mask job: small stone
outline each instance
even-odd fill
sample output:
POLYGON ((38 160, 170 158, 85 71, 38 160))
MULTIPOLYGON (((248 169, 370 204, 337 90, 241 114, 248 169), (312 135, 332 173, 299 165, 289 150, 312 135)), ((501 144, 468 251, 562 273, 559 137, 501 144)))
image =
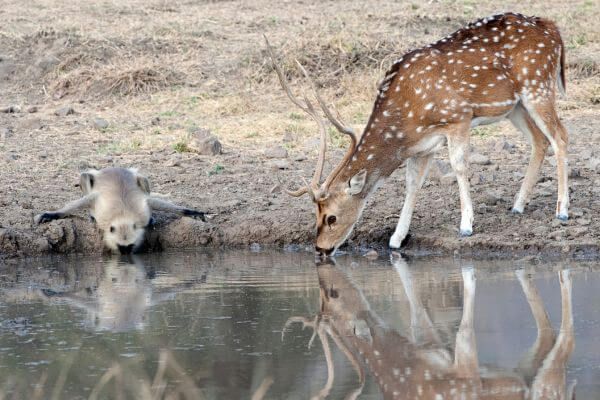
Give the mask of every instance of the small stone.
POLYGON ((27 112, 30 113, 35 113, 39 111, 37 110, 39 110, 37 106, 31 106, 27 108, 27 112))
POLYGON ((21 128, 27 130, 39 130, 43 128, 45 126, 43 121, 41 119, 37 118, 26 119, 21 125, 21 128))
POLYGON ((502 201, 502 197, 501 197, 497 194, 495 192, 489 191, 488 192, 484 194, 484 198, 483 202, 488 206, 493 206, 502 201))
POLYGON ((297 162, 301 162, 307 160, 307 159, 306 155, 302 154, 298 154, 294 156, 293 160, 297 162))
POLYGON ((55 111, 54 114, 57 116, 63 117, 74 114, 75 112, 74 108, 70 106, 65 106, 67 107, 63 107, 55 111))
POLYGON ((570 168, 568 176, 568 178, 574 179, 579 178, 581 177, 581 173, 579 169, 575 168, 570 168))
POLYGON ((589 229, 586 227, 574 227, 569 231, 569 235, 573 237, 578 237, 583 236, 588 233, 589 229))
POLYGON ((576 221, 578 225, 585 226, 592 224, 590 219, 582 218, 578 218, 576 221))
POLYGON ((274 147, 266 149, 264 152, 265 157, 270 158, 286 158, 288 157, 288 153, 286 149, 284 147, 280 146, 274 146, 274 147))
POLYGON ((166 165, 169 167, 180 167, 181 165, 181 161, 177 159, 173 159, 166 165))
POLYGON ((289 169, 290 165, 287 161, 283 160, 278 160, 271 163, 271 167, 274 169, 284 170, 289 169))
POLYGON ((373 250, 370 250, 364 254, 364 257, 371 259, 377 259, 379 256, 378 252, 376 250, 372 249, 373 250))
POLYGON ((81 160, 78 165, 78 169, 81 171, 82 171, 95 168, 89 161, 85 160, 81 160))
POLYGON ((17 105, 12 105, 2 108, 0 108, 0 112, 5 113, 20 113, 21 111, 21 107, 17 105))
POLYGON ((109 124, 105 119, 98 117, 93 119, 93 125, 96 129, 101 130, 108 128, 109 124))
POLYGON ((200 128, 191 133, 192 137, 191 141, 190 146, 193 150, 199 154, 204 155, 219 155, 222 151, 222 146, 220 142, 216 136, 212 135, 212 133, 208 130, 200 128))
POLYGON ((440 184, 443 186, 447 186, 452 185, 455 181, 456 183, 456 176, 454 173, 450 173, 446 175, 445 175, 439 179, 440 184))
POLYGON ((591 158, 593 159, 590 159, 586 166, 589 169, 596 173, 600 172, 600 159, 595 158, 591 158))
POLYGON ((490 165, 491 163, 490 159, 486 156, 479 153, 474 153, 470 155, 469 160, 471 164, 482 165, 490 165))
POLYGON ((551 239, 557 240, 561 240, 565 239, 567 235, 567 231, 565 229, 561 229, 550 233, 548 236, 551 239))
POLYGON ((507 141, 503 141, 501 142, 497 142, 497 143, 495 147, 496 151, 506 151, 512 153, 514 150, 515 152, 516 147, 515 145, 507 141))
POLYGON ((161 120, 160 119, 158 116, 153 118, 152 117, 151 124, 153 126, 159 125, 161 120))
POLYGON ((100 159, 100 162, 105 164, 109 164, 114 162, 112 158, 110 157, 107 157, 100 159))

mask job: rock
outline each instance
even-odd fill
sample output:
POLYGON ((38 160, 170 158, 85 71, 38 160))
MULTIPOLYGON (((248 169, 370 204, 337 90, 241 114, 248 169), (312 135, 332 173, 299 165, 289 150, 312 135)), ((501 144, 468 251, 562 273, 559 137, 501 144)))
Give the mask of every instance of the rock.
POLYGON ((570 168, 568 175, 568 178, 574 179, 579 178, 581 177, 581 173, 579 169, 575 168, 570 168))
POLYGON ((491 163, 490 159, 486 156, 479 153, 474 153, 470 155, 469 160, 471 164, 482 165, 490 165, 491 163))
POLYGON ((442 186, 447 186, 452 185, 455 181, 456 183, 456 175, 452 172, 440 178, 439 181, 442 186))
POLYGON ((56 110, 54 113, 57 116, 63 117, 74 114, 75 112, 74 108, 70 106, 66 106, 56 110))
POLYGON ((216 136, 212 135, 212 133, 208 130, 200 128, 191 133, 192 138, 190 143, 190 147, 197 153, 203 155, 216 155, 222 153, 222 146, 220 142, 216 136))
POLYGON ((159 125, 161 120, 160 119, 158 116, 153 118, 152 117, 151 124, 153 126, 159 125))
POLYGON ((264 153, 265 157, 270 158, 286 158, 288 157, 288 153, 286 149, 284 147, 280 146, 275 146, 265 150, 264 153))
POLYGON ((364 254, 364 257, 371 259, 377 259, 379 256, 378 252, 376 250, 372 249, 370 250, 364 254))
POLYGON ((282 170, 289 169, 290 165, 287 161, 283 160, 277 160, 272 163, 271 166, 273 169, 277 169, 282 170))
POLYGON ((557 240, 561 240, 565 239, 567 235, 567 231, 565 229, 561 229, 550 233, 548 236, 551 239, 557 240))
POLYGON ((108 128, 109 124, 105 119, 98 117, 93 119, 93 127, 99 130, 103 130, 107 128, 108 128))
POLYGON ((293 160, 299 162, 304 161, 308 158, 303 154, 298 154, 294 156, 293 160))
POLYGON ((81 171, 82 171, 94 168, 95 170, 95 166, 92 165, 89 161, 85 160, 81 160, 78 165, 78 169, 81 171))
POLYGON ((588 233, 589 229, 586 227, 574 227, 569 231, 569 235, 573 237, 578 237, 583 236, 588 233))
POLYGON ((37 106, 31 106, 27 108, 27 112, 30 113, 35 113, 39 111, 37 110, 39 110, 37 106))
POLYGON ((45 125, 43 121, 41 119, 37 118, 30 118, 32 119, 25 120, 21 125, 22 128, 26 130, 38 130, 42 129, 45 125))
POLYGON ((0 112, 5 113, 20 113, 21 111, 21 107, 17 105, 12 105, 2 108, 0 108, 0 112))
POLYGON ((589 219, 583 218, 579 218, 576 220, 577 224, 578 224, 582 226, 586 226, 591 224, 591 220, 589 219))
POLYGON ((497 194, 495 192, 489 191, 484 194, 484 197, 483 202, 488 206, 493 206, 502 201, 502 197, 501 197, 497 194))
POLYGON ((446 186, 451 184, 456 181, 456 176, 449 162, 444 160, 433 160, 430 171, 430 178, 434 181, 438 181, 442 185, 446 186))
POLYGON ((9 137, 13 135, 13 129, 10 127, 6 127, 8 128, 4 128, 0 129, 0 141, 4 142, 9 137))
POLYGON ((507 141, 503 141, 501 142, 497 142, 495 148, 497 152, 504 151, 506 151, 511 153, 515 151, 516 147, 515 145, 507 141))

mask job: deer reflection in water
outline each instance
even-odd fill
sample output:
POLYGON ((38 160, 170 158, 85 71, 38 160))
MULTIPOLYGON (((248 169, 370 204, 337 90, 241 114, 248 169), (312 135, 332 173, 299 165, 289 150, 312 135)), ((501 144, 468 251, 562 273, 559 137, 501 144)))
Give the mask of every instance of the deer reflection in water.
POLYGON ((320 311, 312 321, 303 317, 292 317, 285 323, 284 332, 292 323, 299 322, 314 329, 309 346, 317 335, 322 344, 327 364, 328 378, 325 386, 314 398, 325 398, 333 387, 335 370, 328 336, 351 362, 358 376, 359 386, 345 397, 353 399, 359 396, 365 383, 365 366, 371 371, 385 398, 436 400, 462 399, 503 400, 574 399, 574 382, 566 387, 566 363, 574 349, 574 334, 572 310, 572 285, 569 270, 559 271, 562 306, 562 320, 558 337, 552 328, 543 303, 530 275, 523 271, 517 271, 516 275, 529 304, 537 326, 537 339, 515 369, 503 369, 479 365, 473 325, 476 284, 474 269, 470 267, 462 268, 463 288, 463 308, 453 352, 444 345, 421 300, 418 288, 413 279, 410 268, 399 255, 392 254, 392 263, 400 278, 408 301, 410 312, 407 332, 400 332, 389 327, 371 308, 363 293, 343 272, 330 262, 317 266, 320 289, 320 311))

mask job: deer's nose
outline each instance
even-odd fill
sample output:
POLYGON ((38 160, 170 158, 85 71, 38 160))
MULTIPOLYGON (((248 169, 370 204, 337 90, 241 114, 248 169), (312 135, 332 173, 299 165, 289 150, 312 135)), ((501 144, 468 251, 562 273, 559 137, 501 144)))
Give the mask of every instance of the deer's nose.
POLYGON ((319 254, 324 255, 329 255, 333 252, 333 248, 328 249, 324 249, 318 246, 315 246, 315 249, 319 254))
POLYGON ((133 250, 134 245, 132 244, 126 246, 120 245, 118 245, 119 252, 122 254, 131 254, 133 250))

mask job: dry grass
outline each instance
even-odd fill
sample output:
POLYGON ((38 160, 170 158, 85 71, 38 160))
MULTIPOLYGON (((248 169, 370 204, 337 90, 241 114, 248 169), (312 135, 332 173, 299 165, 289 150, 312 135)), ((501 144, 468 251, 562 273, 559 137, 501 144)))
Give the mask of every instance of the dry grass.
POLYGON ((558 22, 568 47, 568 99, 559 103, 563 109, 580 110, 595 106, 600 100, 600 31, 596 22, 600 16, 600 5, 590 0, 538 2, 506 1, 499 8, 495 1, 440 0, 424 3, 377 2, 377 8, 358 0, 308 3, 282 2, 276 7, 266 0, 213 2, 127 0, 123 2, 81 3, 64 0, 39 0, 29 3, 9 0, 1 17, 4 21, 0 36, 16 54, 30 48, 30 58, 23 61, 35 66, 42 57, 55 56, 56 60, 51 69, 33 73, 34 69, 27 69, 12 92, 25 91, 46 96, 45 102, 59 104, 85 99, 88 113, 100 111, 111 119, 123 142, 130 140, 122 135, 130 135, 141 142, 139 146, 127 150, 170 148, 187 138, 190 126, 206 128, 219 135, 225 144, 237 147, 255 147, 292 137, 287 147, 296 149, 317 132, 309 119, 291 117, 296 111, 285 98, 266 56, 261 34, 268 35, 294 90, 300 93, 308 88, 295 65, 296 58, 316 77, 325 98, 334 103, 346 120, 358 128, 366 122, 380 77, 395 58, 411 48, 422 46, 454 30, 470 19, 500 11, 510 10, 549 17, 558 22), (159 127, 150 125, 150 121, 167 110, 174 111, 159 127))

